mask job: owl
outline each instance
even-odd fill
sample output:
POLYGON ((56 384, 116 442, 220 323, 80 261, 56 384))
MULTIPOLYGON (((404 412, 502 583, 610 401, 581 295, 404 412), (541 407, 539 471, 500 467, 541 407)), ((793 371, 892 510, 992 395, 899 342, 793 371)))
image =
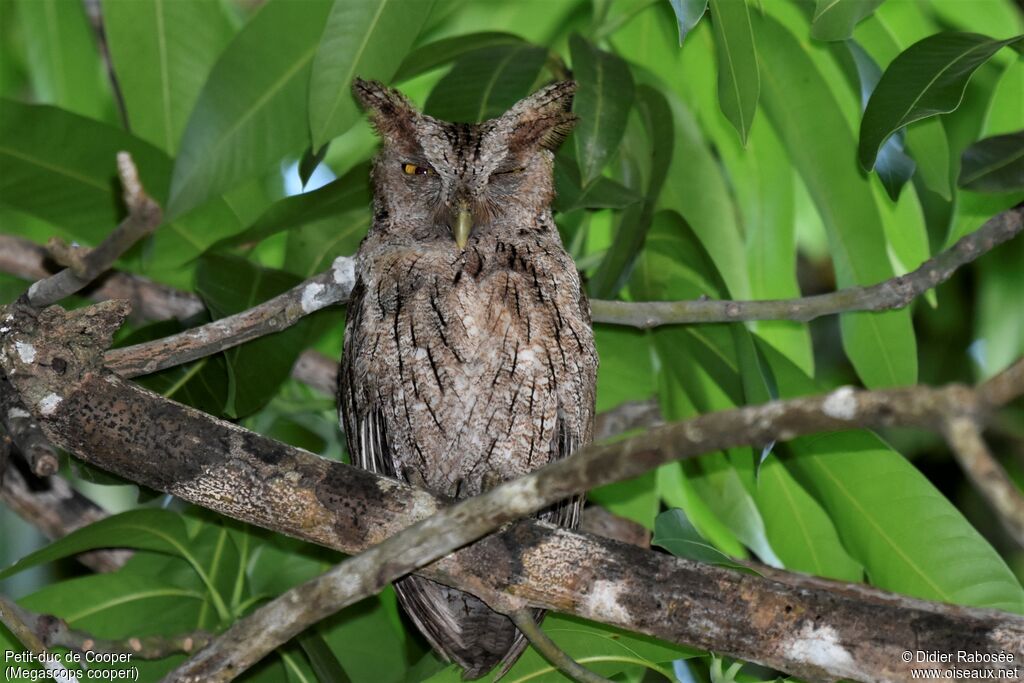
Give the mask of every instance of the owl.
MULTIPOLYGON (((383 143, 373 163, 373 221, 357 253, 357 281, 349 303, 339 384, 341 418, 353 464, 419 486, 449 501, 473 496, 564 457, 590 442, 594 415, 597 360, 588 303, 572 259, 563 247, 552 214, 554 151, 576 121, 570 109, 575 83, 557 82, 520 101, 500 117, 477 124, 450 123, 419 113, 403 95, 378 83, 356 79, 352 90, 370 117, 383 143)), ((478 678, 497 665, 511 666, 527 644, 512 622, 470 594, 411 575, 394 584, 401 606, 435 649, 462 667, 466 678, 478 678)), ((542 512, 540 517, 573 529, 578 525, 581 502, 577 497, 542 512)))

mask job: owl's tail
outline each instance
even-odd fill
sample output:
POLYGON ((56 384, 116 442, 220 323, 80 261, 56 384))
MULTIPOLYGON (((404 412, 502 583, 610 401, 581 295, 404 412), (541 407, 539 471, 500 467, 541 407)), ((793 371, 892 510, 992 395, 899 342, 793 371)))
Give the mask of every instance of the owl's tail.
MULTIPOLYGON (((479 678, 500 665, 499 678, 512 666, 525 649, 528 643, 509 618, 490 609, 484 602, 469 594, 418 576, 409 576, 394 584, 400 604, 434 648, 448 659, 464 669, 463 678, 469 680, 479 678)), ((537 609, 536 616, 539 622, 545 612, 537 609)))

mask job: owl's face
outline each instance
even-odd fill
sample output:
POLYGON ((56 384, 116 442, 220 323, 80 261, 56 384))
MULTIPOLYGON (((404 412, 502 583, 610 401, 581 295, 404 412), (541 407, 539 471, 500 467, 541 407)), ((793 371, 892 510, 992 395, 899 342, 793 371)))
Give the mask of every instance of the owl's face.
POLYGON ((418 112, 400 93, 376 83, 356 79, 352 91, 368 111, 384 143, 374 163, 375 213, 374 227, 418 240, 443 240, 461 250, 473 238, 534 225, 539 211, 547 211, 553 195, 553 151, 570 130, 576 118, 569 111, 575 86, 571 81, 553 84, 516 104, 502 116, 477 124, 460 124, 441 121, 418 112))

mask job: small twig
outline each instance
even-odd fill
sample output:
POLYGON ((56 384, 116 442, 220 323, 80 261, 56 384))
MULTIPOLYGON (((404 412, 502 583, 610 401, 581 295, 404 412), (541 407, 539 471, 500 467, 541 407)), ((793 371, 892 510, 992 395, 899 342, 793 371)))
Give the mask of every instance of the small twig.
POLYGON ((337 361, 317 351, 311 349, 303 352, 298 358, 290 373, 292 378, 322 392, 329 396, 335 396, 337 388, 338 365, 337 361))
POLYGON ((550 663, 567 676, 581 683, 611 683, 610 680, 582 666, 558 646, 543 630, 535 620, 533 610, 524 609, 513 611, 507 615, 535 649, 550 663))
POLYGON ((0 621, 34 656, 34 662, 41 665, 48 671, 54 672, 55 679, 72 683, 78 683, 77 676, 65 668, 57 656, 49 652, 45 644, 28 624, 22 619, 22 609, 5 596, 0 595, 0 621))
POLYGON ((146 660, 162 659, 174 654, 189 654, 203 648, 211 639, 210 634, 201 630, 170 636, 127 637, 120 639, 102 639, 84 631, 74 629, 62 618, 47 614, 37 614, 9 601, 8 608, 33 634, 45 648, 61 647, 82 652, 129 654, 134 658, 146 660))
POLYGON ((944 433, 956 460, 976 488, 992 509, 1006 530, 1019 546, 1024 547, 1024 500, 1019 489, 986 446, 976 422, 970 416, 952 418, 944 429, 944 433))
MULTIPOLYGON (((197 295, 154 282, 144 277, 125 273, 108 271, 93 282, 81 293, 96 301, 115 299, 125 299, 131 302, 133 315, 149 320, 187 319, 203 311, 205 306, 197 295)), ((29 240, 11 235, 0 235, 0 271, 24 279, 34 281, 49 277, 54 274, 47 249, 29 240)))
POLYGON ((646 429, 664 423, 659 404, 655 399, 649 401, 631 401, 622 403, 614 408, 597 414, 595 421, 593 437, 594 441, 600 441, 637 429, 646 429))
MULTIPOLYGON (((40 530, 46 538, 54 539, 63 537, 78 529, 108 516, 108 513, 88 498, 71 487, 62 477, 55 475, 42 480, 30 482, 32 475, 22 470, 18 461, 12 457, 0 480, 0 500, 20 517, 40 530)), ((94 550, 75 556, 79 562, 97 572, 111 572, 120 569, 133 554, 127 550, 94 550)))
POLYGON ((1021 358, 982 384, 979 388, 979 399, 987 406, 1001 406, 1006 405, 1024 395, 1024 358, 1021 358))
POLYGON ((278 332, 291 326, 312 312, 347 299, 355 281, 355 260, 348 257, 338 257, 332 268, 255 307, 234 315, 155 341, 108 351, 105 355, 105 362, 108 368, 124 377, 132 377, 148 374, 217 353, 272 332, 278 332))
POLYGON ((128 215, 103 242, 85 254, 66 252, 73 265, 30 286, 26 294, 28 302, 36 308, 41 308, 61 300, 83 289, 101 274, 112 266, 115 261, 133 245, 158 227, 162 219, 162 212, 158 204, 146 194, 139 179, 137 169, 128 152, 119 152, 117 156, 118 173, 123 190, 123 198, 128 210, 128 215))
POLYGON ((912 272, 871 286, 855 286, 826 294, 786 300, 734 301, 698 300, 693 301, 633 302, 595 300, 591 302, 594 322, 632 326, 643 329, 670 324, 773 320, 809 321, 825 315, 859 311, 884 311, 905 307, 917 297, 949 279, 956 270, 1020 233, 1023 225, 1024 208, 1017 207, 998 214, 973 233, 963 238, 952 247, 930 259, 912 272))
POLYGON ((650 548, 651 533, 645 526, 627 518, 614 514, 607 509, 598 505, 590 504, 585 507, 582 514, 579 530, 583 532, 644 548, 650 548))
POLYGON ((70 268, 76 276, 83 278, 87 276, 84 258, 91 250, 76 244, 70 244, 57 237, 51 237, 46 248, 54 262, 65 268, 70 268))

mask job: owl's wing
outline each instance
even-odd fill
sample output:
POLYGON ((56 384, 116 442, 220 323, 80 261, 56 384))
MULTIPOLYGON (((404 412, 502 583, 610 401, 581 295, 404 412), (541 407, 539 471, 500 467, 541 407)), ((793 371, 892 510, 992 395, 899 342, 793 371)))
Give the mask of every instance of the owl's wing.
POLYGON ((358 279, 351 293, 348 307, 349 315, 353 317, 347 327, 338 385, 338 398, 341 405, 341 416, 351 463, 360 468, 394 478, 396 473, 388 445, 386 424, 380 405, 372 399, 377 393, 365 385, 365 379, 358 376, 357 359, 365 343, 363 327, 359 322, 363 312, 363 298, 365 294, 365 284, 358 279))
MULTIPOLYGON (((558 460, 569 456, 584 444, 584 435, 579 427, 576 430, 560 408, 554 442, 552 444, 551 460, 558 460)), ((581 511, 584 503, 585 494, 580 494, 571 497, 554 505, 550 510, 540 515, 543 520, 571 529, 576 529, 579 524, 581 511)))

